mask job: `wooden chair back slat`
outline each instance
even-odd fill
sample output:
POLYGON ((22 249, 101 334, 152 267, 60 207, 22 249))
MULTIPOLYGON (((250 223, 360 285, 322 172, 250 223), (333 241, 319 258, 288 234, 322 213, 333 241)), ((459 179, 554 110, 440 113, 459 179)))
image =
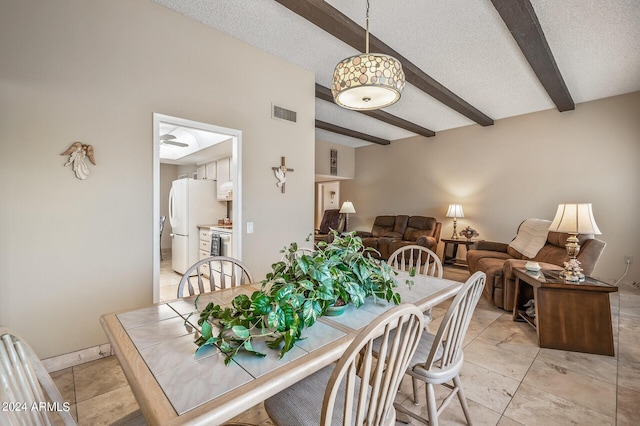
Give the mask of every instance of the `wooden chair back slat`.
POLYGON ((328 382, 323 403, 322 416, 320 425, 330 426, 340 384, 344 381, 345 389, 343 407, 343 424, 370 425, 384 424, 394 413, 393 403, 403 376, 420 340, 424 327, 424 317, 416 306, 409 304, 404 304, 393 308, 379 317, 365 328, 352 343, 338 362, 328 382), (387 362, 378 362, 374 355, 374 339, 381 337, 380 352, 389 354, 387 362), (355 420, 353 418, 355 404, 355 420), (359 389, 356 383, 359 379, 359 389))
POLYGON ((432 251, 425 247, 418 245, 408 245, 398 249, 392 253, 387 261, 388 265, 394 269, 400 271, 409 271, 413 266, 416 274, 431 276, 442 278, 443 274, 443 266, 438 256, 432 251))
POLYGON ((185 273, 180 281, 177 292, 178 298, 214 291, 218 288, 223 289, 251 283, 253 282, 253 278, 247 267, 243 263, 236 259, 224 256, 215 256, 203 259, 191 266, 185 273), (195 281, 198 291, 196 294, 193 281, 195 281), (208 270, 209 279, 205 275, 205 270, 208 270), (186 290, 189 294, 184 294, 186 290))

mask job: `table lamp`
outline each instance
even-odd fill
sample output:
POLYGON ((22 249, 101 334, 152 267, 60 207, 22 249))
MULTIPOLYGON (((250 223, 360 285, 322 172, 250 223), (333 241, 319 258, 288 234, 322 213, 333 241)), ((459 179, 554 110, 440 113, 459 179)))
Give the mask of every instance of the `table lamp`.
POLYGON ((346 232, 348 229, 348 217, 349 213, 356 213, 353 203, 347 200, 342 205, 339 211, 340 214, 344 213, 345 215, 345 227, 344 231, 346 232))
POLYGON ((457 217, 464 218, 462 207, 460 204, 450 204, 448 208, 448 213, 447 211, 446 217, 453 217, 453 232, 452 239, 456 239, 458 238, 456 229, 457 225, 457 217))
POLYGON ((570 260, 564 263, 565 270, 561 272, 560 277, 570 282, 578 282, 586 280, 579 263, 576 258, 580 250, 579 241, 577 237, 578 234, 601 234, 593 215, 591 203, 583 203, 579 204, 559 204, 555 217, 549 229, 550 231, 568 233, 569 235, 565 247, 570 260))

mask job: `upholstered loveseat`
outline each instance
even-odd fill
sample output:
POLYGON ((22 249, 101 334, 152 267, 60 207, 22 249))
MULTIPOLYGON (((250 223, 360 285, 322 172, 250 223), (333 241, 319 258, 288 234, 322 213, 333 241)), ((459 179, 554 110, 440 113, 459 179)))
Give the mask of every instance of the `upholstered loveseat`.
MULTIPOLYGON (((487 277, 484 292, 490 302, 496 306, 508 310, 513 310, 515 282, 514 268, 523 268, 527 261, 538 262, 543 269, 562 269, 563 263, 569 259, 565 246, 568 234, 555 232, 548 232, 545 243, 534 256, 527 257, 513 247, 513 243, 504 243, 484 241, 478 242, 476 248, 468 251, 466 257, 470 274, 483 270, 487 277)), ((588 275, 593 271, 606 243, 594 238, 594 234, 579 235, 580 251, 576 259, 581 262, 584 274, 588 275)), ((519 226, 518 233, 523 225, 526 221, 519 226)))
POLYGON ((403 246, 414 244, 423 246, 435 252, 440 238, 441 223, 432 217, 400 215, 387 215, 383 216, 376 216, 371 232, 358 231, 356 234, 361 237, 365 246, 375 248, 380 254, 380 258, 387 259, 394 251, 403 246))

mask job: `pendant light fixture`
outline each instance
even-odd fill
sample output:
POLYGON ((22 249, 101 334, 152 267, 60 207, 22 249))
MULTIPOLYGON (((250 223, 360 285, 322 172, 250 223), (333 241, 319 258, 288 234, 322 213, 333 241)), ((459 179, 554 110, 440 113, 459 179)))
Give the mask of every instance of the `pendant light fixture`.
POLYGON ((399 100, 405 83, 405 76, 400 62, 392 56, 381 54, 369 53, 369 0, 367 0, 366 17, 366 50, 364 54, 347 58, 337 64, 334 71, 332 87, 331 88, 333 97, 336 103, 345 108, 355 110, 371 110, 380 109, 391 105, 399 100))

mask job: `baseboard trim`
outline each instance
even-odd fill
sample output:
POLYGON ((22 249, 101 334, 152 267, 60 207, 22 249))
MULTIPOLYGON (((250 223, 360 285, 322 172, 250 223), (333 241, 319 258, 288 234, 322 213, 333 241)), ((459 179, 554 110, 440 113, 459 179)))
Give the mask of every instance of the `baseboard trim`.
POLYGON ((61 370, 110 356, 115 354, 113 353, 110 343, 100 345, 96 346, 65 354, 48 358, 42 360, 42 362, 49 373, 61 370))

